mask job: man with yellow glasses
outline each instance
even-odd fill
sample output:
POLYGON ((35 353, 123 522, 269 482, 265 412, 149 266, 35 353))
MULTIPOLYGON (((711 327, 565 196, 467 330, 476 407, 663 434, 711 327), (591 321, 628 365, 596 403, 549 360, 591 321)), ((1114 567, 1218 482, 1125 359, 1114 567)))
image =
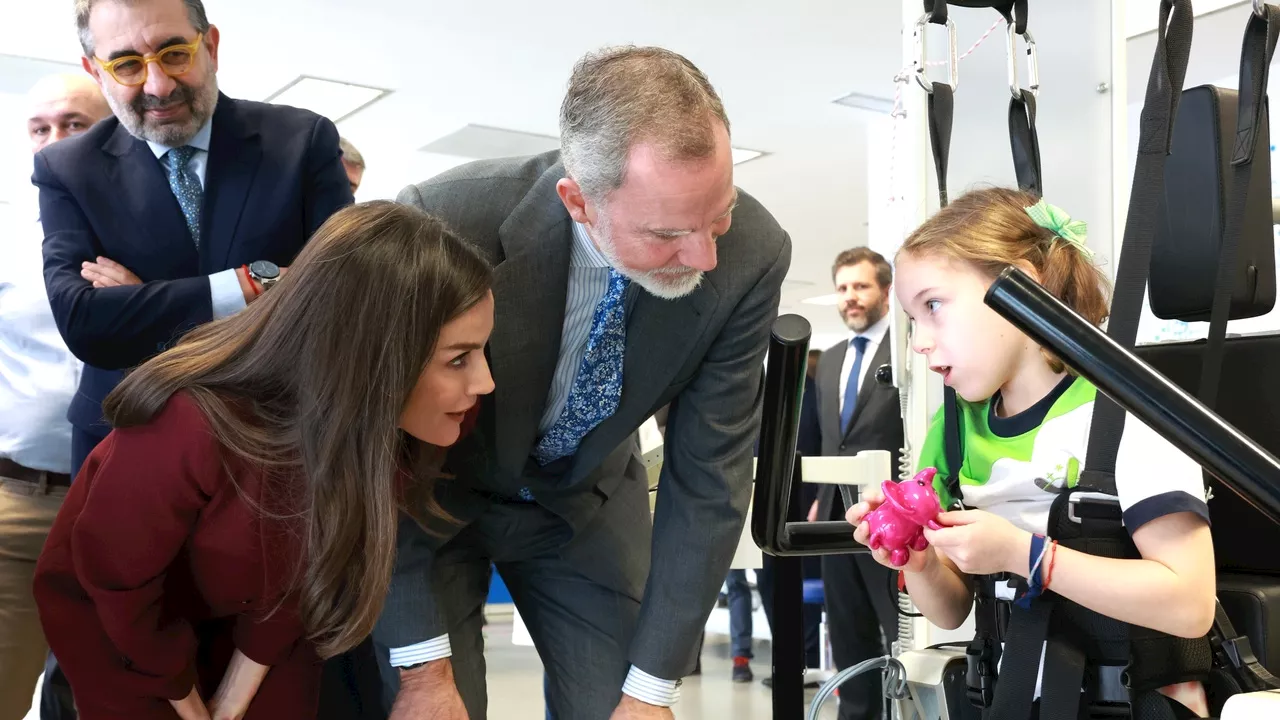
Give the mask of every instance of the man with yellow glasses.
MULTIPOLYGON (((56 324, 72 353, 86 364, 67 416, 72 425, 72 475, 108 433, 100 403, 128 370, 167 348, 191 328, 238 311, 270 288, 317 228, 336 210, 354 201, 340 158, 337 130, 331 121, 305 110, 235 100, 218 92, 219 30, 208 21, 202 0, 75 0, 76 25, 84 53, 82 66, 97 82, 115 115, 82 135, 50 146, 36 156, 33 183, 38 187, 44 236, 44 276, 56 324)), ((72 717, 64 712, 44 717, 48 720, 72 717)))

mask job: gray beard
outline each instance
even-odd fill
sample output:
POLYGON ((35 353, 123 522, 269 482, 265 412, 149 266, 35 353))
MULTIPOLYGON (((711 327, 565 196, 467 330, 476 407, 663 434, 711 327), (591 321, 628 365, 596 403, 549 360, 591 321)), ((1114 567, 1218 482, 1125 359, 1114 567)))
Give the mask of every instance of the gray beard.
POLYGON ((666 300, 676 300, 693 293, 701 284, 704 273, 696 270, 680 271, 665 268, 647 271, 637 271, 626 267, 620 260, 615 251, 606 217, 602 213, 596 227, 596 244, 601 254, 617 272, 630 280, 655 297, 666 300))
POLYGON ((142 140, 170 147, 180 147, 189 143, 202 128, 214 111, 218 96, 216 77, 211 73, 204 87, 200 91, 195 91, 184 85, 179 84, 173 93, 180 94, 191 110, 191 119, 181 123, 148 123, 144 110, 159 104, 158 100, 146 95, 140 95, 129 103, 118 102, 109 94, 105 94, 113 113, 130 134, 142 140))

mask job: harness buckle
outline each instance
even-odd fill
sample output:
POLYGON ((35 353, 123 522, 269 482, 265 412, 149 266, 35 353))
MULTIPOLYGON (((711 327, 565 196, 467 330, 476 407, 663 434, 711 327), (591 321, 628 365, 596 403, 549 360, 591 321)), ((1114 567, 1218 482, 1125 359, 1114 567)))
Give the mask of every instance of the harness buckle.
POLYGON ((978 708, 988 708, 992 706, 994 699, 995 670, 993 660, 992 638, 988 637, 977 638, 966 650, 966 694, 971 703, 978 708))
POLYGON ((1102 493, 1081 491, 1072 493, 1067 499, 1067 510, 1068 518, 1072 523, 1080 524, 1086 519, 1123 520, 1118 497, 1102 493))

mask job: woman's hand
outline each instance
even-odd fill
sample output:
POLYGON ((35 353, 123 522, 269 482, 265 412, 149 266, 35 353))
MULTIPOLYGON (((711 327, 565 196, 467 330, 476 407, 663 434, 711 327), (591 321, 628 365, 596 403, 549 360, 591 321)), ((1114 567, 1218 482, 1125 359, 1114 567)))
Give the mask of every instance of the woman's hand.
POLYGON ((209 717, 213 720, 241 720, 247 711, 270 667, 259 664, 248 658, 241 651, 235 650, 222 681, 214 695, 209 702, 209 717))
POLYGON ((169 702, 181 720, 210 720, 211 717, 197 690, 193 687, 189 694, 183 700, 169 700, 169 702))
POLYGON ((981 575, 1008 572, 1025 577, 1030 573, 1029 560, 1032 536, 1029 532, 1019 529, 1003 518, 985 511, 973 510, 938 514, 937 522, 945 527, 940 530, 924 529, 925 537, 933 547, 952 561, 960 571, 970 575, 981 575))
MULTIPOLYGON (((879 507, 884 501, 882 489, 878 486, 865 486, 861 492, 861 500, 846 512, 846 521, 855 526, 854 540, 864 545, 869 545, 869 526, 865 520, 866 516, 879 507)), ((922 573, 932 569, 938 560, 934 552, 930 549, 918 552, 908 548, 909 558, 906 564, 902 566, 894 565, 890 558, 889 552, 882 548, 872 550, 871 555, 880 564, 894 570, 901 570, 911 573, 922 573)))

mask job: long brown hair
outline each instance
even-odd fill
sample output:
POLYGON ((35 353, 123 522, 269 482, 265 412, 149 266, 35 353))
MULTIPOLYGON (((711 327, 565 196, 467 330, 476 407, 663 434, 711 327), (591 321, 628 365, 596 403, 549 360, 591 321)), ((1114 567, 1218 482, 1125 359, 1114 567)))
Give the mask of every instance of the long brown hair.
POLYGON ((373 202, 347 207, 331 217, 316 233, 278 284, 236 315, 196 328, 176 346, 133 371, 103 402, 107 419, 117 428, 148 423, 176 391, 186 391, 201 408, 222 445, 239 457, 292 486, 298 531, 307 549, 293 584, 298 592, 302 619, 322 658, 350 649, 370 633, 380 613, 393 569, 399 509, 422 519, 440 509, 429 501, 409 506, 401 492, 400 473, 408 470, 413 498, 430 498, 422 489, 436 477, 442 451, 408 437, 398 426, 402 409, 431 356, 443 326, 481 300, 491 288, 491 271, 484 260, 436 219, 416 209, 389 202, 373 202))
MULTIPOLYGON (((1040 200, 1031 193, 1003 188, 987 188, 968 192, 931 217, 907 238, 897 254, 919 257, 936 256, 967 262, 992 281, 1007 267, 1024 262, 1034 268, 1043 287, 1057 298, 1094 324, 1101 325, 1109 314, 1109 283, 1106 277, 1085 253, 1053 232, 1036 224, 1025 211, 1040 200)), ((1042 350, 1054 373, 1066 369, 1061 360, 1042 350)))

